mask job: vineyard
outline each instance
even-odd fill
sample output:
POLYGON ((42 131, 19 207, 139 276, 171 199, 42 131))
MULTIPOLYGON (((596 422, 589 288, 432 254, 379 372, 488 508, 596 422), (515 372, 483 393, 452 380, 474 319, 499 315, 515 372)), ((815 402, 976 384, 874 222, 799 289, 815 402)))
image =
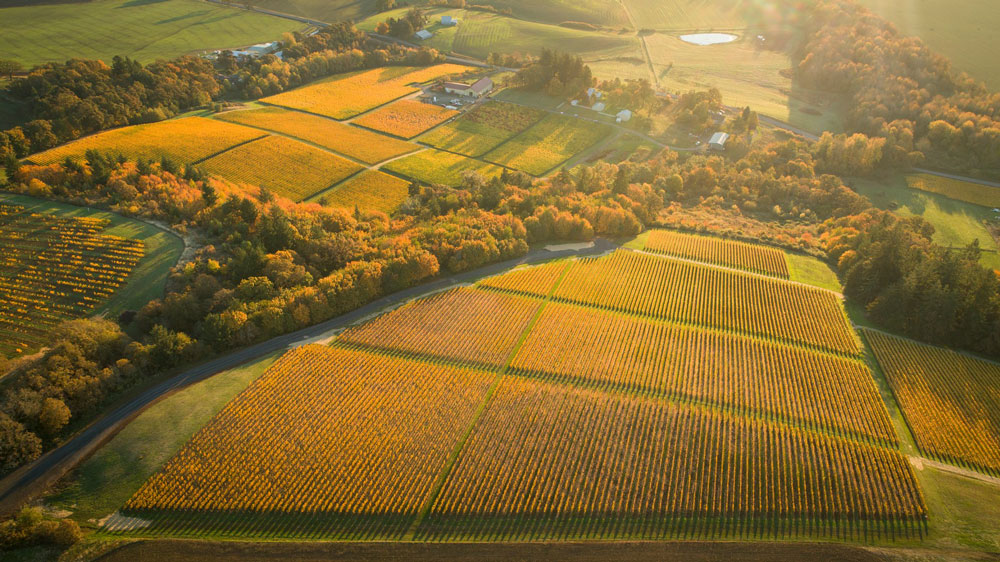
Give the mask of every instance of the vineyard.
MULTIPOLYGON (((554 295, 558 299, 657 318, 767 337, 847 354, 859 354, 860 344, 850 327, 837 296, 827 291, 773 279, 743 274, 676 260, 627 251, 619 251, 607 258, 576 260, 569 268, 554 295)), ((508 282, 510 290, 542 294, 526 286, 520 287, 508 282)))
POLYGON ((665 230, 654 230, 649 233, 644 249, 648 251, 720 265, 788 279, 789 273, 784 253, 779 249, 758 244, 753 244, 706 236, 700 236, 665 230))
POLYGON ((426 134, 420 140, 425 143, 435 147, 469 156, 479 157, 539 121, 546 113, 537 109, 500 102, 489 102, 478 105, 455 120, 426 134))
POLYGON ((143 242, 101 234, 109 221, 92 218, 63 218, 27 212, 21 207, 0 202, 0 242, 4 250, 0 263, 0 272, 3 280, 0 284, 0 355, 8 357, 38 348, 46 343, 49 330, 61 322, 85 316, 104 303, 123 285, 144 254, 143 242))
POLYGON ((361 166, 338 156, 291 139, 272 135, 237 147, 205 161, 202 165, 207 172, 223 176, 233 181, 259 186, 295 201, 300 201, 328 188, 360 170, 361 166))
POLYGON ((584 124, 572 117, 550 114, 528 129, 486 154, 484 159, 535 175, 542 175, 573 156, 585 150, 610 134, 611 130, 607 125, 590 123, 584 124))
POLYGON ((920 449, 929 455, 1000 476, 1000 365, 941 348, 921 344, 872 330, 866 330, 865 334, 888 381, 920 449))
POLYGON ((290 352, 229 405, 129 500, 122 513, 130 518, 110 529, 145 534, 416 540, 519 540, 589 538, 672 538, 825 536, 858 539, 923 536, 927 510, 911 466, 897 448, 897 436, 870 372, 852 348, 848 356, 807 346, 664 320, 664 315, 634 312, 561 296, 581 291, 586 276, 593 280, 589 290, 625 295, 646 294, 673 302, 689 298, 689 307, 716 305, 667 289, 705 284, 717 292, 737 282, 769 282, 745 291, 754 307, 789 307, 805 315, 801 323, 822 326, 828 305, 840 314, 839 301, 816 305, 817 293, 792 283, 632 252, 619 252, 603 258, 561 261, 523 268, 414 301, 343 331, 329 349, 312 345, 290 352), (706 282, 689 278, 703 270, 719 273, 706 282))
POLYGON ((461 185, 465 172, 475 172, 487 177, 499 176, 502 171, 500 167, 455 154, 433 149, 427 149, 388 163, 384 167, 388 170, 410 178, 430 184, 441 184, 456 187, 461 185))
POLYGON ((395 210, 408 196, 408 182, 395 176, 372 170, 367 170, 343 182, 330 191, 322 194, 318 199, 319 203, 326 206, 343 208, 353 211, 356 205, 361 210, 377 210, 388 214, 395 210))
POLYGON ((404 99, 375 110, 357 118, 352 122, 360 126, 408 139, 412 138, 458 114, 455 110, 445 108, 432 104, 410 99, 404 99))
POLYGON ((218 119, 259 128, 306 141, 367 163, 372 164, 419 149, 416 145, 374 133, 326 118, 302 112, 273 107, 241 111, 231 111, 219 114, 218 119))
POLYGON ((428 496, 437 474, 487 392, 493 377, 481 372, 320 346, 304 346, 287 353, 261 377, 235 398, 128 501, 125 511, 156 519, 158 511, 177 511, 176 518, 162 521, 164 531, 188 514, 215 512, 231 533, 279 532, 291 536, 318 534, 337 537, 368 536, 398 537, 405 532, 428 496))
POLYGON ((347 119, 419 90, 411 84, 418 84, 468 71, 469 67, 451 64, 442 64, 424 68, 402 67, 386 67, 341 75, 290 91, 261 99, 264 103, 296 109, 338 119, 347 119))
POLYGON ((193 163, 242 143, 265 136, 261 131, 237 125, 199 117, 187 117, 148 124, 114 129, 86 137, 32 156, 29 161, 39 164, 49 164, 62 161, 68 158, 82 158, 89 149, 125 155, 129 159, 159 160, 162 156, 184 163, 193 163))

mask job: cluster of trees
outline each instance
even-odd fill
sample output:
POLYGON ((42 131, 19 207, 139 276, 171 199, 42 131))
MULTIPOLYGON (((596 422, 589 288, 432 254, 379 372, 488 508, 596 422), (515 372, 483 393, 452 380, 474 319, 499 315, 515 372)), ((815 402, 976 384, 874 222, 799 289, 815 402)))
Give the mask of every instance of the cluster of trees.
POLYGON ((283 60, 271 55, 256 59, 234 57, 231 52, 224 52, 214 61, 188 55, 171 61, 158 61, 145 66, 127 57, 114 57, 111 66, 101 61, 71 60, 64 63, 50 63, 36 68, 22 78, 15 79, 7 88, 8 95, 27 103, 32 118, 22 125, 0 132, 0 162, 11 167, 12 161, 88 134, 115 127, 163 120, 223 97, 249 99, 275 94, 331 74, 392 64, 425 66, 443 61, 443 57, 432 49, 414 49, 399 45, 387 45, 370 39, 350 23, 339 23, 327 27, 312 35, 289 34, 283 43, 283 60))
POLYGON ((39 507, 25 507, 14 518, 0 522, 0 551, 16 549, 36 545, 55 545, 67 547, 77 543, 82 537, 82 533, 78 524, 69 518, 59 520, 47 518, 39 507))
POLYGON ((521 68, 511 80, 512 85, 535 91, 542 91, 549 95, 556 97, 581 97, 595 82, 590 69, 579 56, 543 48, 538 59, 521 68))
POLYGON ((724 108, 721 93, 718 89, 713 87, 708 90, 700 91, 690 91, 679 95, 673 107, 676 122, 681 125, 696 133, 704 133, 716 129, 717 119, 720 119, 724 108))
POLYGON ((427 17, 423 10, 417 7, 412 7, 400 18, 390 18, 377 24, 375 32, 384 35, 389 35, 406 40, 411 39, 415 32, 424 28, 427 22, 427 17))
POLYGON ((932 343, 971 350, 990 355, 1000 355, 1000 278, 992 271, 979 265, 980 252, 977 242, 962 250, 946 249, 931 242, 933 227, 919 217, 903 218, 888 212, 872 209, 860 214, 830 221, 824 225, 822 240, 828 254, 841 272, 847 297, 864 306, 870 318, 886 329, 932 343))
POLYGON ((885 140, 882 150, 891 163, 905 162, 905 158, 919 160, 925 157, 929 164, 943 168, 964 171, 975 170, 984 175, 1000 176, 1000 93, 990 93, 983 84, 955 71, 947 59, 930 51, 918 38, 900 36, 892 25, 850 0, 823 0, 816 3, 804 24, 807 39, 801 49, 797 73, 803 84, 809 87, 845 94, 850 101, 846 124, 849 130, 885 140))

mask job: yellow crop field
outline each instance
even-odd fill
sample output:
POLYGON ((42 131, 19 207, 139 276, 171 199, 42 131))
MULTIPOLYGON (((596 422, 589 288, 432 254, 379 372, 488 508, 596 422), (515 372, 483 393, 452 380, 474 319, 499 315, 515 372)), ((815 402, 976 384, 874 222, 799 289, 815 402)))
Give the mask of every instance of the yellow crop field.
POLYGON ((360 165, 325 151, 285 137, 272 135, 237 147, 203 162, 202 166, 207 172, 221 176, 233 181, 263 187, 279 195, 296 201, 300 201, 341 181, 352 174, 362 169, 360 165))
POLYGON ((338 341, 378 348, 426 354, 438 357, 468 361, 494 366, 503 366, 522 333, 541 305, 540 300, 466 288, 461 288, 438 294, 409 304, 361 326, 349 329, 339 337, 338 341))
POLYGON ((859 360, 825 354, 757 339, 656 321, 574 305, 548 303, 510 365, 519 371, 548 375, 558 380, 572 379, 605 388, 644 394, 651 392, 664 393, 676 401, 714 404, 726 409, 849 434, 878 443, 896 444, 897 438, 870 371, 859 360))
POLYGON ((502 168, 494 165, 451 153, 428 149, 385 164, 386 169, 407 177, 430 184, 441 184, 456 187, 462 184, 464 174, 471 172, 477 173, 487 177, 496 177, 502 173, 502 168))
POLYGON ((958 463, 1000 476, 1000 365, 946 349, 925 345, 872 330, 865 330, 865 334, 890 385, 918 445, 922 451, 949 462, 958 463))
POLYGON ((440 106, 411 99, 404 99, 380 108, 359 117, 352 122, 358 125, 404 138, 410 139, 439 124, 457 115, 458 111, 445 108, 440 106))
POLYGON ((408 196, 409 182, 392 175, 373 170, 366 170, 338 185, 333 189, 321 195, 317 200, 320 204, 331 207, 337 207, 352 210, 356 207, 363 210, 377 210, 388 214, 394 211, 408 196))
POLYGON ((21 206, 0 203, 0 244, 3 250, 0 260, 0 356, 10 357, 49 344, 50 329, 65 321, 85 317, 107 301, 125 282, 144 255, 144 245, 141 241, 100 234, 110 222, 95 218, 64 218, 28 212, 21 206))
POLYGON ((744 274, 667 258, 627 251, 619 251, 609 257, 575 261, 555 291, 554 296, 559 299, 598 306, 609 309, 778 339, 843 353, 856 354, 860 352, 860 343, 848 323, 840 298, 832 292, 778 280, 744 274))
POLYGON ((219 114, 216 118, 227 121, 255 127, 310 142, 328 149, 370 164, 374 164, 396 156, 417 150, 419 146, 335 121, 331 119, 297 111, 274 107, 268 107, 259 109, 243 111, 232 111, 219 114))
POLYGON ((910 188, 939 194, 954 199, 982 206, 994 208, 1000 207, 1000 188, 928 174, 908 174, 905 179, 910 188))
POLYGON ((883 521, 894 527, 893 534, 917 535, 926 513, 916 479, 906 458, 896 450, 860 444, 798 429, 674 405, 646 397, 612 394, 505 376, 474 427, 429 514, 417 534, 418 540, 456 537, 498 540, 585 537, 669 537, 691 532, 703 537, 729 532, 773 536, 807 528, 816 534, 866 530, 878 534, 888 532, 883 521))
POLYGON ((480 156, 539 121, 546 114, 541 110, 513 104, 492 101, 477 105, 457 119, 430 132, 420 139, 424 143, 443 149, 474 157, 480 156))
POLYGON ((281 532, 297 536, 321 532, 329 536, 399 537, 404 533, 428 498, 437 475, 486 394, 495 375, 475 371, 310 344, 288 352, 221 411, 126 502, 125 512, 148 517, 168 527, 175 521, 199 514, 206 525, 215 525, 231 532, 281 532), (286 516, 290 524, 282 528, 274 515, 286 516))
POLYGON ((787 263, 783 252, 777 248, 756 244, 705 236, 700 236, 665 230, 654 230, 649 233, 644 250, 741 269, 788 279, 789 275, 787 263))
POLYGON ((86 151, 91 149, 123 155, 130 159, 158 160, 164 156, 182 163, 193 163, 237 145, 265 135, 262 131, 237 125, 199 117, 187 117, 154 123, 114 129, 86 137, 32 156, 28 160, 40 164, 48 164, 62 161, 68 157, 76 159, 83 157, 86 151))
POLYGON ((542 296, 549 295, 557 282, 570 265, 569 261, 559 261, 543 265, 513 270, 505 274, 487 278, 479 282, 479 286, 505 291, 542 296))
POLYGON ((316 83, 262 99, 264 103, 301 110, 338 119, 346 119, 418 91, 412 84, 419 84, 468 71, 469 67, 451 64, 443 64, 423 68, 407 67, 386 67, 338 75, 316 83))
POLYGON ((533 126, 486 154, 483 159, 536 175, 542 175, 611 134, 611 128, 601 124, 585 123, 567 116, 550 114, 533 126))

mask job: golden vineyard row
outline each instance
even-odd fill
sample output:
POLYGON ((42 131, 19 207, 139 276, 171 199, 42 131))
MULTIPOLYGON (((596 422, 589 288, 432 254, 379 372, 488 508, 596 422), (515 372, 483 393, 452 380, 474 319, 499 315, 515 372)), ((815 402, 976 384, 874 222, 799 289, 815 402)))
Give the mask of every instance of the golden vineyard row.
POLYGON ((699 236, 666 230, 652 230, 649 234, 644 246, 644 250, 741 269, 788 279, 789 273, 784 253, 779 249, 767 246, 707 236, 699 236))

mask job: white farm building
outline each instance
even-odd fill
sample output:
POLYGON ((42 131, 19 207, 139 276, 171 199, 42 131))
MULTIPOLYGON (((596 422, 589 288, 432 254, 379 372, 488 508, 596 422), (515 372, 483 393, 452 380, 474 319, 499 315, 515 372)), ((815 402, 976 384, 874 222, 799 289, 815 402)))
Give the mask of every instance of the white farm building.
POLYGON ((492 81, 489 77, 484 77, 471 84, 459 82, 445 82, 443 85, 445 92, 455 94, 471 97, 480 97, 492 90, 494 85, 492 81))
POLYGON ((425 40, 431 38, 433 35, 433 33, 427 30, 420 30, 415 33, 416 37, 421 40, 425 40))
POLYGON ((709 141, 709 148, 713 150, 717 150, 721 151, 725 149, 725 145, 728 139, 729 135, 723 132, 717 132, 712 135, 709 141))

